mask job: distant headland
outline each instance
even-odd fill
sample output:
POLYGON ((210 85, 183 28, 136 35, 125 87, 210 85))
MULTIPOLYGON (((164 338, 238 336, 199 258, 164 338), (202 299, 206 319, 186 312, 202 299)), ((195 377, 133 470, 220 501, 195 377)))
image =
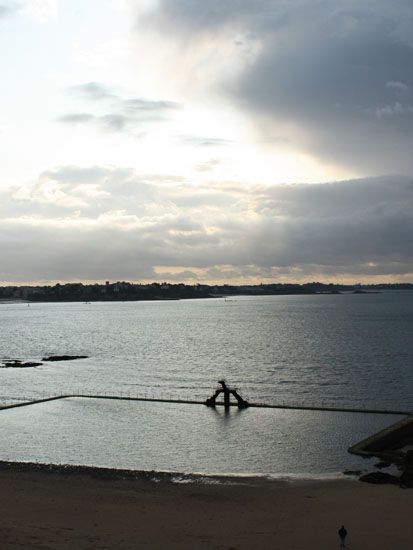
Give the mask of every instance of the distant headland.
POLYGON ((52 286, 0 286, 0 301, 55 302, 129 301, 156 300, 176 300, 183 299, 228 297, 238 295, 250 296, 267 295, 297 295, 354 293, 359 294, 379 292, 385 290, 413 290, 413 283, 399 283, 358 285, 330 284, 315 282, 300 284, 283 284, 279 283, 250 285, 231 285, 227 284, 219 285, 172 283, 165 282, 161 283, 156 282, 145 284, 126 282, 107 282, 103 284, 86 284, 78 283, 56 284, 52 286))

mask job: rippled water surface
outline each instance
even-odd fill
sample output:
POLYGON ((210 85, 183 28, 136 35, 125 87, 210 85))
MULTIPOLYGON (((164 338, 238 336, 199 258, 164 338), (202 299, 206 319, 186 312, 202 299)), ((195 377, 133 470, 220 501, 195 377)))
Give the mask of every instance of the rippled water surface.
POLYGON ((251 297, 234 298, 227 302, 222 299, 153 302, 38 304, 0 304, 0 358, 19 358, 25 360, 37 360, 48 354, 88 354, 89 359, 63 363, 49 363, 35 369, 0 369, 1 395, 8 396, 62 392, 80 389, 87 391, 205 398, 220 377, 225 377, 252 400, 271 403, 322 403, 390 408, 411 407, 413 385, 413 292, 406 291, 377 294, 251 297))
MULTIPOLYGON (((45 363, 37 368, 0 368, 1 398, 3 402, 58 393, 96 393, 204 399, 211 394, 219 378, 224 377, 252 401, 274 404, 312 404, 404 410, 412 410, 413 370, 413 292, 388 292, 379 294, 252 297, 236 297, 226 301, 220 299, 153 302, 98 303, 0 304, 0 359, 38 360, 50 354, 89 355, 88 359, 66 362, 45 363)), ((245 411, 232 410, 229 415, 200 406, 114 402, 85 399, 69 399, 0 412, 0 459, 29 460, 182 471, 281 473, 286 472, 331 472, 360 463, 345 452, 349 445, 396 420, 390 416, 249 409, 245 411)))
POLYGON ((347 468, 356 469, 367 467, 366 460, 347 454, 347 448, 353 443, 399 419, 395 416, 346 413, 335 413, 262 409, 232 410, 226 413, 222 408, 215 410, 201 406, 117 401, 104 399, 69 398, 0 412, 0 459, 54 463, 68 463, 130 469, 185 472, 283 474, 335 474, 347 468))

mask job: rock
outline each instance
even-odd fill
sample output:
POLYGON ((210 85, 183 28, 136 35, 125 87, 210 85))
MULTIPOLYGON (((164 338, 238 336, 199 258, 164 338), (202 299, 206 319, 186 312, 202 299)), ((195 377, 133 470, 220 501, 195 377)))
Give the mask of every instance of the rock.
POLYGON ((413 488, 413 450, 408 450, 405 455, 404 463, 403 468, 403 472, 400 478, 402 484, 405 487, 413 488))
POLYGON ((381 469, 389 467, 391 464, 388 462, 384 461, 380 461, 374 465, 377 468, 381 469))
POLYGON ((413 488, 413 476, 407 472, 405 472, 401 475, 400 480, 400 485, 405 488, 413 488))
POLYGON ((376 484, 387 484, 400 485, 400 478, 384 472, 376 471, 378 472, 373 472, 360 476, 359 480, 364 482, 376 484))
POLYGON ((342 473, 345 475, 352 476, 360 476, 362 472, 362 470, 346 470, 342 473))
POLYGON ((44 361, 51 361, 49 362, 58 361, 65 361, 88 358, 88 356, 80 355, 56 355, 54 356, 45 357, 41 360, 44 361))
POLYGON ((32 368, 37 367, 42 365, 42 363, 34 362, 23 362, 20 360, 12 360, 8 361, 5 361, 1 366, 0 364, 0 368, 32 368))
POLYGON ((393 464, 399 467, 404 464, 405 459, 405 455, 404 451, 400 450, 384 450, 376 455, 378 459, 382 462, 393 464))

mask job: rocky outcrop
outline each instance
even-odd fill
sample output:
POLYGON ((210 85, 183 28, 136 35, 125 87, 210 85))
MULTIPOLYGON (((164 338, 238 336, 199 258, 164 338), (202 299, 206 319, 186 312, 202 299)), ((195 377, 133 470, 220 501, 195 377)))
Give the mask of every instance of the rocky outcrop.
POLYGON ((403 472, 400 478, 402 484, 406 487, 413 488, 413 450, 410 450, 405 453, 405 457, 403 467, 403 472))
POLYGON ((361 470, 345 470, 343 473, 344 475, 349 476, 359 476, 363 473, 362 472, 361 470))
MULTIPOLYGON (((5 359, 0 362, 0 368, 32 368, 37 367, 43 365, 43 363, 34 361, 23 361, 19 359, 5 359)), ((42 358, 42 361, 48 362, 63 361, 82 359, 88 358, 88 356, 82 355, 53 355, 51 356, 42 358)))
POLYGON ((84 359, 88 358, 88 356, 80 355, 51 355, 53 356, 45 357, 41 360, 44 361, 51 362, 58 361, 66 361, 80 359, 84 359))
MULTIPOLYGON (((400 476, 395 476, 385 472, 377 471, 363 475, 358 479, 361 481, 378 484, 394 484, 404 488, 413 488, 413 450, 408 450, 400 457, 399 452, 397 455, 397 460, 393 460, 393 464, 397 465, 397 468, 402 472, 400 476)), ((381 462, 377 465, 384 465, 381 467, 386 467, 390 465, 388 462, 381 462)), ((386 453, 387 457, 390 455, 386 453)))
POLYGON ((391 466, 391 463, 386 461, 380 461, 374 465, 376 468, 380 469, 387 468, 391 466))
POLYGON ((400 476, 394 476, 388 473, 377 471, 364 475, 359 478, 362 481, 381 484, 386 483, 396 484, 404 488, 413 488, 413 450, 410 449, 413 445, 413 415, 410 414, 403 419, 358 443, 349 448, 349 452, 367 458, 374 457, 380 460, 375 466, 380 469, 393 465, 401 472, 400 476))
POLYGON ((359 480, 364 482, 376 484, 387 484, 400 485, 400 479, 396 476, 380 471, 375 471, 377 472, 373 472, 366 474, 362 475, 359 480))
POLYGON ((0 368, 32 368, 37 367, 42 365, 42 363, 29 361, 27 362, 23 362, 20 360, 15 359, 11 360, 7 360, 0 364, 0 368))

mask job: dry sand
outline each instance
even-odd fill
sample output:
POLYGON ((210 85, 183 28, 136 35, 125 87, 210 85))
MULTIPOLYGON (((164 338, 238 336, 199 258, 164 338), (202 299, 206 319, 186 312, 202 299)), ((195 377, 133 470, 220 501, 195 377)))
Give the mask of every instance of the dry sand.
POLYGON ((165 481, 158 483, 141 480, 104 480, 82 475, 71 475, 42 472, 22 472, 0 471, 1 496, 0 505, 0 548, 4 550, 17 548, 60 549, 93 549, 97 548, 126 549, 148 548, 155 549, 214 549, 329 550, 339 547, 337 531, 343 522, 349 531, 347 548, 351 550, 411 550, 413 546, 413 490, 405 490, 392 486, 375 486, 354 481, 294 482, 258 482, 255 486, 233 485, 177 484, 165 481))

